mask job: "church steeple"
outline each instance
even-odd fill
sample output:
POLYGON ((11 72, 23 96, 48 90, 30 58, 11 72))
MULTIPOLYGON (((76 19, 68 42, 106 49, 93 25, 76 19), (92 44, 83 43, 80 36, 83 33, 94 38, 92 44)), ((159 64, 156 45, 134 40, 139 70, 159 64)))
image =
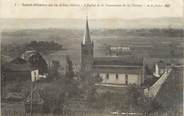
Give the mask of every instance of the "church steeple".
POLYGON ((84 37, 82 42, 83 46, 84 44, 88 44, 92 42, 90 38, 90 35, 88 21, 88 17, 86 17, 86 21, 85 28, 84 37))
POLYGON ((81 70, 82 74, 89 74, 90 71, 91 73, 93 62, 93 53, 94 55, 93 50, 94 46, 92 40, 91 42, 90 35, 88 22, 88 18, 86 16, 86 21, 84 35, 83 41, 81 43, 81 70))

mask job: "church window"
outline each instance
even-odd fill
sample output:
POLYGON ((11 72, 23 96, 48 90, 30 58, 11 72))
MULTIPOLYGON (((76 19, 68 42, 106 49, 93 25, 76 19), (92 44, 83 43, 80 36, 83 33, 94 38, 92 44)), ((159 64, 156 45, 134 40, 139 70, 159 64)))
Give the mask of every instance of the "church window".
POLYGON ((107 72, 106 77, 107 81, 109 78, 109 74, 107 72))
POLYGON ((35 77, 37 75, 35 71, 34 73, 35 77))
POLYGON ((118 74, 116 74, 116 78, 118 81, 119 76, 118 78, 118 74))
POLYGON ((128 82, 128 75, 126 73, 125 78, 125 83, 127 86, 128 82))

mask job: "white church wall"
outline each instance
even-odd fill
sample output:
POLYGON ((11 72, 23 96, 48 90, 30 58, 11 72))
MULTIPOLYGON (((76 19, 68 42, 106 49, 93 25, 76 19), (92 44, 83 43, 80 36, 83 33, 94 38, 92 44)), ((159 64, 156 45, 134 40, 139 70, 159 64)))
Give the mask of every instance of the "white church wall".
POLYGON ((111 83, 115 84, 116 82, 115 78, 116 80, 116 75, 113 73, 109 73, 109 79, 107 79, 107 83, 111 83))
POLYGON ((118 82, 122 84, 125 84, 125 74, 118 74, 118 82))
POLYGON ((138 75, 134 74, 128 74, 128 84, 138 84, 138 75))
POLYGON ((102 78, 102 83, 106 83, 106 73, 100 73, 100 77, 102 78))
MULTIPOLYGON (((111 73, 101 73, 99 74, 102 79, 102 83, 106 83, 117 84, 126 84, 126 80, 125 77, 126 79, 125 75, 127 74, 121 74, 111 73)), ((135 84, 133 83, 138 84, 138 75, 134 74, 128 74, 127 73, 128 80, 128 84, 135 84)))

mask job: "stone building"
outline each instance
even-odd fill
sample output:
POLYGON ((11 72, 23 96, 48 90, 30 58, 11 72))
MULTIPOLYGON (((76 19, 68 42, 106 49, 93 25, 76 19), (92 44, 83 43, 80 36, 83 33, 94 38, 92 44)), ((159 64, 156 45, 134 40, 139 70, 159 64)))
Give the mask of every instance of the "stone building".
POLYGON ((140 58, 132 55, 116 56, 95 57, 94 56, 94 44, 91 38, 90 39, 90 34, 89 29, 88 20, 86 20, 84 37, 82 42, 81 43, 81 74, 84 78, 87 76, 94 75, 98 75, 101 79, 102 81, 99 83, 98 84, 105 86, 121 86, 119 87, 125 86, 129 84, 133 84, 140 85, 144 82, 144 76, 143 72, 144 72, 143 62, 143 58, 140 58))
POLYGON ((25 51, 21 56, 21 58, 25 60, 30 63, 31 67, 34 69, 38 69, 39 71, 39 75, 45 76, 44 75, 46 76, 48 72, 48 67, 46 62, 42 55, 38 52, 34 50, 29 50, 31 51, 25 51))
POLYGON ((48 69, 47 64, 44 58, 38 52, 34 51, 30 52, 31 51, 26 51, 22 56, 15 59, 7 63, 2 66, 2 79, 0 80, 7 81, 22 81, 31 80, 32 77, 33 79, 33 75, 36 77, 41 78, 46 78, 48 73, 48 69), (39 75, 37 76, 34 75, 39 75))

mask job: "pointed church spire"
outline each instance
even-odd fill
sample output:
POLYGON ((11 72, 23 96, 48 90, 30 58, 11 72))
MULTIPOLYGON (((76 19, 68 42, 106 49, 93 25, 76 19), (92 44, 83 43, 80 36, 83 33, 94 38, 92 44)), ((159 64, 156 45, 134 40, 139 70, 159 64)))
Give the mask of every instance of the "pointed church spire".
POLYGON ((82 43, 84 43, 82 44, 91 43, 90 35, 88 21, 88 16, 86 16, 86 18, 85 31, 83 41, 82 43))

